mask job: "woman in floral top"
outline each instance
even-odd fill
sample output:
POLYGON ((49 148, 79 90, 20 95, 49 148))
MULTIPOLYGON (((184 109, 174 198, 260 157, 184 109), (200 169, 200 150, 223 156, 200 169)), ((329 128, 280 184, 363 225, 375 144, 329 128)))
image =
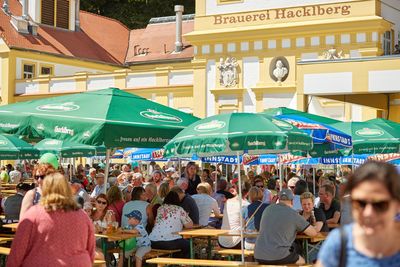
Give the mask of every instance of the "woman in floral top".
POLYGON ((193 228, 193 223, 186 212, 179 206, 180 200, 177 193, 171 191, 165 198, 163 204, 158 209, 154 227, 149 237, 151 241, 152 248, 157 249, 181 249, 180 257, 188 258, 190 253, 190 248, 189 241, 182 238, 183 237, 174 233, 181 231, 184 228, 193 228))

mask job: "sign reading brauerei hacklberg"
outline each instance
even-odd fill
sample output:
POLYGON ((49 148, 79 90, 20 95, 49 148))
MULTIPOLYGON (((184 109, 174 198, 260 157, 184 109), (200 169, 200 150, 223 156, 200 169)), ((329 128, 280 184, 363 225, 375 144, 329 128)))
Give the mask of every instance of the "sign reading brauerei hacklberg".
POLYGON ((253 3, 254 8, 253 11, 250 7, 239 9, 240 5, 249 5, 250 0, 247 0, 242 3, 236 3, 236 9, 232 8, 235 4, 228 4, 224 5, 224 9, 219 9, 215 12, 206 12, 205 16, 200 16, 196 17, 196 31, 201 30, 210 30, 222 28, 233 28, 249 26, 259 26, 283 23, 298 22, 313 21, 329 19, 345 19, 350 17, 367 16, 374 16, 379 13, 373 1, 311 1, 302 1, 294 2, 297 6, 284 5, 280 5, 281 1, 269 2, 274 4, 267 4, 267 2, 259 1, 260 4, 253 3))

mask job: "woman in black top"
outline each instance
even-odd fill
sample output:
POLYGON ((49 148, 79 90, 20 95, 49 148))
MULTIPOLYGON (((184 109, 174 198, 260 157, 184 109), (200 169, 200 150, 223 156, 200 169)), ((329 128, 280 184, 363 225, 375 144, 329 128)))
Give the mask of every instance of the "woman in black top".
POLYGON ((314 207, 314 198, 313 194, 309 192, 304 192, 306 193, 301 194, 300 199, 302 207, 302 211, 300 211, 300 215, 302 215, 310 224, 314 226, 318 233, 319 232, 329 232, 329 230, 324 213, 321 209, 314 207))

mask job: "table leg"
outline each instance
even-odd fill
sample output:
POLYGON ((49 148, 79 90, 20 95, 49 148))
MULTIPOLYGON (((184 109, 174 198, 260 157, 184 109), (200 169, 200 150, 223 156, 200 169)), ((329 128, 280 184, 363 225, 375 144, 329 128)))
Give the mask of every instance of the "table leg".
POLYGON ((305 262, 308 263, 309 263, 309 258, 308 253, 309 255, 308 248, 308 240, 306 237, 303 241, 304 252, 305 262))
POLYGON ((211 242, 211 238, 212 237, 208 236, 208 248, 207 255, 207 259, 211 259, 212 246, 211 242))
POLYGON ((106 259, 107 251, 107 243, 106 245, 107 239, 103 237, 101 239, 102 251, 105 259, 106 259))
POLYGON ((190 246, 190 258, 193 259, 194 259, 194 253, 193 242, 193 238, 191 237, 189 238, 190 246))

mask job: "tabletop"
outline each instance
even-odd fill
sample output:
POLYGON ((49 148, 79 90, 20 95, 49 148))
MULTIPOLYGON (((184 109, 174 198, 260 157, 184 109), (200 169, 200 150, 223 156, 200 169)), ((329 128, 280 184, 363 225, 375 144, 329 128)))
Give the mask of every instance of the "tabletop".
POLYGON ((205 237, 209 236, 212 237, 216 237, 220 235, 221 233, 225 233, 229 231, 230 230, 214 229, 207 228, 203 228, 201 229, 186 229, 177 233, 178 234, 183 236, 184 237, 198 237, 202 236, 205 237))
POLYGON ((329 233, 325 233, 321 232, 316 235, 317 236, 311 237, 310 236, 303 234, 297 234, 296 239, 308 239, 312 242, 317 242, 324 241, 327 237, 329 233))
POLYGON ((119 231, 111 233, 97 234, 94 235, 97 237, 106 238, 110 241, 118 241, 125 240, 140 236, 138 233, 123 232, 119 230, 119 231))
POLYGON ((10 228, 14 230, 17 229, 18 225, 18 223, 13 223, 9 224, 5 224, 1 226, 5 228, 10 228))

